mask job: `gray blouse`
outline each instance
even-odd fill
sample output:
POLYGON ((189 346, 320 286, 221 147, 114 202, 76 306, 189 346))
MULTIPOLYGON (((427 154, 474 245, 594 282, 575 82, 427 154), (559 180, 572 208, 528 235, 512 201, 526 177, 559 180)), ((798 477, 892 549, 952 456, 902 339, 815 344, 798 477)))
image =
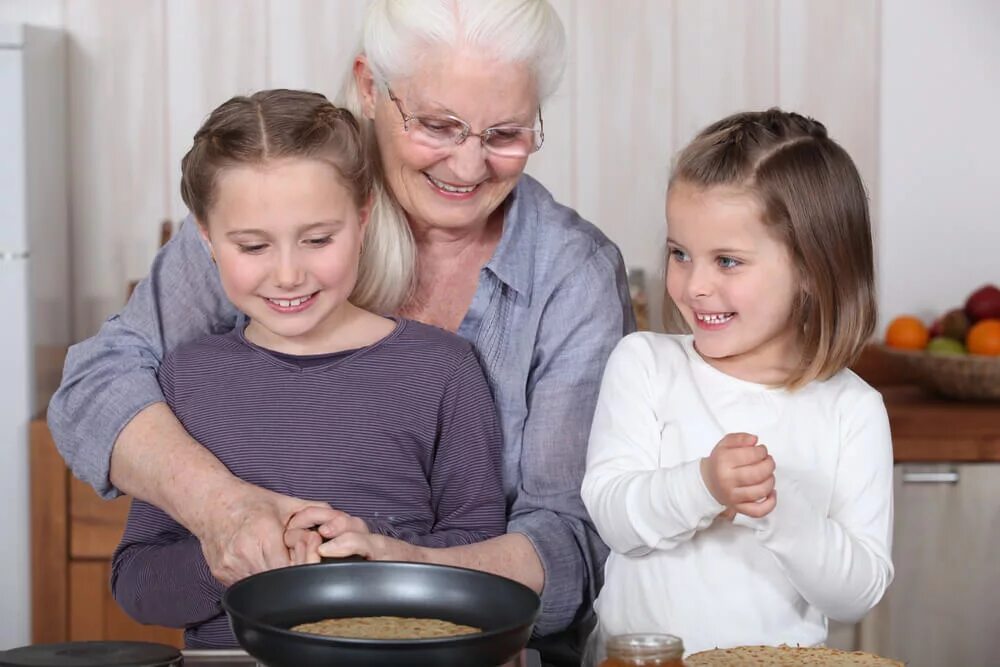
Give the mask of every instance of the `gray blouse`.
MULTIPOLYGON (((615 245, 574 211, 558 204, 536 180, 524 175, 508 200, 502 239, 489 263, 481 271, 477 292, 457 332, 474 345, 492 390, 503 433, 503 478, 509 513, 508 531, 523 533, 535 546, 545 570, 542 613, 534 631, 542 636, 567 628, 595 599, 607 553, 579 497, 588 437, 604 365, 616 342, 635 328, 622 256, 615 245)), ((223 292, 217 271, 191 217, 186 220, 178 233, 156 256, 149 277, 140 283, 123 311, 109 319, 95 336, 70 348, 61 385, 48 407, 48 421, 57 445, 73 472, 107 498, 119 494, 109 481, 110 455, 119 431, 142 409, 164 399, 155 374, 166 351, 206 334, 226 332, 235 326, 238 314, 223 292)))

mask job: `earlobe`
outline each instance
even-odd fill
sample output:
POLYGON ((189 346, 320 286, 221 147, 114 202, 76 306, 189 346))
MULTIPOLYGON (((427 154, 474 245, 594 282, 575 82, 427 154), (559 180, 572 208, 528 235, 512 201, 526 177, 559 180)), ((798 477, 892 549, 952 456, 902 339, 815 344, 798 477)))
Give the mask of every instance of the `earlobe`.
POLYGON ((353 74, 358 92, 363 114, 367 119, 374 119, 375 100, 376 92, 376 85, 370 68, 368 64, 366 56, 362 54, 357 56, 354 62, 353 70, 353 74))

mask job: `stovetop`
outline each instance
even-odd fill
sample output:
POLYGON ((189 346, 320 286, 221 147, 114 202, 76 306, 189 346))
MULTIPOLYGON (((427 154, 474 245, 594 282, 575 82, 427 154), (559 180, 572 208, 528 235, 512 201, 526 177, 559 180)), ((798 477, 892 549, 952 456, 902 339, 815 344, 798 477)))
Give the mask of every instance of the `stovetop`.
MULTIPOLYGON (((183 667, 213 667, 225 665, 232 667, 263 667, 242 650, 182 650, 183 667)), ((503 667, 542 667, 538 652, 532 649, 524 649, 516 661, 509 663, 503 667)))
MULTIPOLYGON (((121 667, 139 665, 162 667, 267 667, 251 658, 245 651, 237 649, 193 649, 180 651, 168 645, 140 642, 84 641, 30 645, 0 652, 0 666, 23 666, 55 665, 89 667, 115 665, 121 667)), ((542 667, 538 651, 525 648, 519 656, 501 667, 542 667)))
POLYGON ((258 667, 259 663, 254 660, 245 652, 241 650, 195 650, 182 650, 183 662, 183 667, 206 667, 220 665, 228 665, 232 667, 258 667))

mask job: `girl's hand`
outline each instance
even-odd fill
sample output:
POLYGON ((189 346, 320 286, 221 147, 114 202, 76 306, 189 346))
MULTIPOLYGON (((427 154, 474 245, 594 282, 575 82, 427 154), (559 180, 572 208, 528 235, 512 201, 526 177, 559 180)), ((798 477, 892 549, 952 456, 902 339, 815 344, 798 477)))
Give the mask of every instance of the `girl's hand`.
POLYGON ((731 520, 737 512, 755 518, 763 517, 772 511, 776 503, 774 471, 775 465, 765 446, 757 444, 757 436, 745 433, 732 433, 723 437, 708 457, 701 459, 701 472, 707 488, 715 499, 727 508, 721 515, 731 520))
POLYGON ((318 550, 323 541, 318 532, 310 529, 285 530, 284 542, 288 551, 289 560, 291 565, 298 565, 321 562, 318 550))
POLYGON ((367 524, 361 519, 327 506, 312 506, 304 509, 294 514, 289 520, 284 533, 284 542, 293 565, 320 562, 321 555, 318 548, 325 539, 333 538, 349 532, 360 534, 368 533, 367 524))
POLYGON ((320 545, 319 553, 322 557, 339 558, 357 555, 370 560, 385 560, 418 562, 422 560, 420 548, 403 541, 374 533, 346 532, 320 545))
POLYGON ((319 507, 315 506, 303 509, 292 516, 287 524, 287 530, 304 529, 316 530, 323 539, 331 539, 346 532, 358 532, 365 533, 370 532, 364 520, 328 506, 319 507))

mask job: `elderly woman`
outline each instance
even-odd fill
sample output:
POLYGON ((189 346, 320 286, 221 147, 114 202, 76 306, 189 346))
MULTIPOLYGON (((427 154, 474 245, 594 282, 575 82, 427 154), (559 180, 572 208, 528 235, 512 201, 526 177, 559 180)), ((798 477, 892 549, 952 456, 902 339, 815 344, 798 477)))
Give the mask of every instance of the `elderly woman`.
MULTIPOLYGON (((556 88, 564 63, 564 28, 547 0, 376 0, 367 12, 362 53, 355 59, 343 101, 364 122, 381 170, 367 244, 386 243, 377 230, 405 224, 411 244, 397 248, 379 296, 388 312, 455 331, 475 345, 492 389, 504 436, 504 482, 510 516, 506 535, 472 545, 435 549, 414 547, 385 538, 369 557, 418 560, 476 568, 517 579, 541 593, 543 605, 536 636, 574 630, 590 612, 606 554, 579 496, 589 429, 603 367, 614 344, 634 327, 620 252, 600 231, 554 200, 544 187, 523 173, 529 156, 543 144, 543 102, 556 88)), ((289 519, 310 502, 273 493, 239 480, 187 433, 165 404, 155 375, 163 355, 183 341, 232 328, 238 313, 226 299, 208 251, 189 220, 156 258, 149 278, 140 284, 123 312, 111 318, 96 336, 70 349, 61 388, 49 407, 49 422, 59 448, 74 472, 107 498, 125 493, 163 508, 201 540, 210 571, 224 584, 290 562, 282 537, 289 519)))

